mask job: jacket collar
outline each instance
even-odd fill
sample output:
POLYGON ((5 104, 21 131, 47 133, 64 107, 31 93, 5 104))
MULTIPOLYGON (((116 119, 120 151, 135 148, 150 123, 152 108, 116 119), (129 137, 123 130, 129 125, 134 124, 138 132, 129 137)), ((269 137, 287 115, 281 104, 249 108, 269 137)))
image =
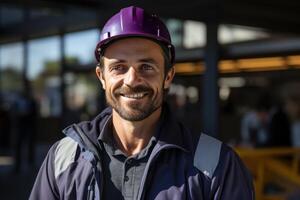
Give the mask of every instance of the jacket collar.
POLYGON ((174 145, 186 151, 190 151, 191 150, 191 146, 189 145, 190 141, 190 137, 189 136, 188 131, 173 115, 167 103, 166 102, 163 106, 163 110, 161 118, 161 128, 159 138, 159 142, 157 142, 161 145, 174 145))

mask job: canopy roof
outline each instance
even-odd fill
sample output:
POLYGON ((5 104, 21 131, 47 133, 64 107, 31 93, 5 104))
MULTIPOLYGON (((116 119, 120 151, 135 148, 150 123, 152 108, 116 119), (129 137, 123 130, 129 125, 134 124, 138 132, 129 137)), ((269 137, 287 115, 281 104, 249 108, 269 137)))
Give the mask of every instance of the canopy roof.
POLYGON ((30 0, 26 1, 10 0, 2 0, 0 4, 1 7, 0 12, 0 42, 10 41, 22 38, 35 37, 90 28, 101 27, 104 22, 114 13, 118 12, 119 8, 131 5, 135 5, 143 7, 150 12, 154 12, 165 18, 173 18, 186 20, 188 19, 206 22, 207 21, 216 20, 221 23, 263 28, 273 32, 295 34, 300 34, 300 1, 294 0, 289 0, 285 1, 279 0, 275 0, 271 1, 267 0, 226 0, 222 1, 202 0, 176 1, 173 0, 145 1, 123 1, 85 0, 30 0))

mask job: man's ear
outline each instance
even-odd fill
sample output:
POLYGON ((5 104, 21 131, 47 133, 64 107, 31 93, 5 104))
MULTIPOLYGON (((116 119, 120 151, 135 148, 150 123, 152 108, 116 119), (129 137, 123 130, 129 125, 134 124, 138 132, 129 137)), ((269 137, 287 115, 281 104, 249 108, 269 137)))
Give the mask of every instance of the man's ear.
POLYGON ((103 71, 98 65, 96 68, 96 74, 102 85, 102 88, 105 90, 106 87, 104 77, 103 71))
POLYGON ((166 77, 165 75, 164 85, 164 89, 168 89, 170 86, 174 77, 175 73, 175 69, 176 68, 172 67, 167 71, 166 77))

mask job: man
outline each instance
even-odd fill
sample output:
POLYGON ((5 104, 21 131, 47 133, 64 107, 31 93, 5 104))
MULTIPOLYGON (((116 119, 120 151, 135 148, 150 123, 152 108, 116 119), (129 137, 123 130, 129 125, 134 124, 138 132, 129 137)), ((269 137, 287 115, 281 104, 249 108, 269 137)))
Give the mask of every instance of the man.
POLYGON ((172 117, 171 113, 164 101, 165 96, 174 76, 174 48, 171 42, 169 33, 165 25, 154 15, 148 15, 143 9, 136 7, 129 7, 123 9, 109 20, 103 28, 100 41, 96 49, 96 57, 99 63, 96 69, 96 73, 105 91, 107 101, 110 107, 105 110, 90 122, 84 122, 68 127, 64 131, 67 137, 55 144, 50 150, 40 170, 31 194, 30 199, 197 199, 201 200, 208 199, 248 200, 253 199, 252 181, 247 171, 236 154, 227 146, 219 141, 204 134, 193 135, 172 117))

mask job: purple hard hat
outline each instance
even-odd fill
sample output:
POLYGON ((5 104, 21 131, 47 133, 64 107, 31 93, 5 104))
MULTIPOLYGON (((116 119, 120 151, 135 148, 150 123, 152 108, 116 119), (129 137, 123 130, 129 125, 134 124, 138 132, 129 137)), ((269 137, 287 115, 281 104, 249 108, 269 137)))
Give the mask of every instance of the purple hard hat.
POLYGON ((95 51, 95 55, 98 62, 99 62, 100 56, 104 48, 111 42, 121 38, 134 37, 143 37, 151 39, 158 42, 158 43, 166 46, 168 50, 169 55, 171 64, 174 64, 175 52, 174 47, 171 42, 171 38, 168 30, 165 24, 155 15, 150 15, 144 11, 144 9, 132 6, 121 9, 120 12, 111 17, 106 23, 101 31, 100 40, 97 45, 95 51))

